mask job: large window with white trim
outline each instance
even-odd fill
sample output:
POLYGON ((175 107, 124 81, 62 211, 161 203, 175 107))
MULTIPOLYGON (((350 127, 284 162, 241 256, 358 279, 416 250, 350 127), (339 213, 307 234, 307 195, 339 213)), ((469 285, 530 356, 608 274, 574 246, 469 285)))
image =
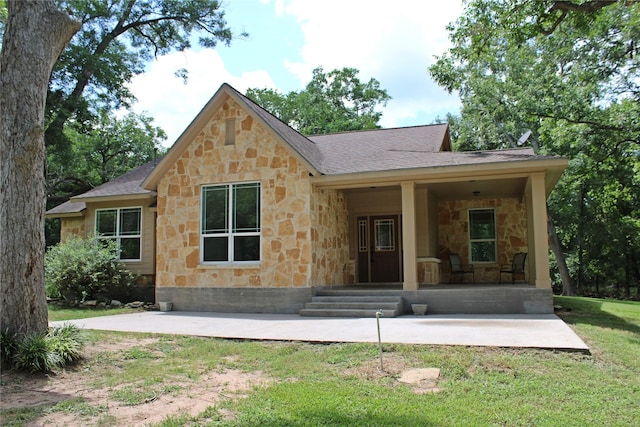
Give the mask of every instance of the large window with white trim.
POLYGON ((485 208, 483 209, 469 209, 469 235, 470 259, 472 263, 496 263, 496 232, 495 209, 491 208, 485 208))
POLYGON ((203 186, 201 190, 201 259, 203 263, 216 262, 234 263, 239 262, 255 262, 260 261, 260 241, 261 237, 260 204, 260 183, 243 183, 203 186))
POLYGON ((141 207, 129 207, 125 208, 103 209, 96 210, 95 234, 98 239, 103 240, 111 240, 116 242, 120 260, 127 261, 140 261, 141 257, 142 235, 141 237, 142 211, 141 207))

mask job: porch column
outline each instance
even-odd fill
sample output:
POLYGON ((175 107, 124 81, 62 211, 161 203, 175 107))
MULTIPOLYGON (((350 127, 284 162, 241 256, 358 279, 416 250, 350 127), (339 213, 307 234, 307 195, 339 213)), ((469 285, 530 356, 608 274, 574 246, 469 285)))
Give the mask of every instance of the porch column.
POLYGON ((416 232, 415 182, 401 182, 402 208, 402 226, 403 270, 404 274, 403 291, 418 290, 417 269, 417 255, 416 232))
POLYGON ((550 288, 551 284, 549 268, 549 252, 547 222, 546 197, 544 173, 536 173, 529 176, 530 202, 528 208, 530 210, 531 226, 528 228, 532 231, 533 249, 530 260, 533 264, 533 269, 529 268, 534 274, 534 283, 536 288, 550 288))

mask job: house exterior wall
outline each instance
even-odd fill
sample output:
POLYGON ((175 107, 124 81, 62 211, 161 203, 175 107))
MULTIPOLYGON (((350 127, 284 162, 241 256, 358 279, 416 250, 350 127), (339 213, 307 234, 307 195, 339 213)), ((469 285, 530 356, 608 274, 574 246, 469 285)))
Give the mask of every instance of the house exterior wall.
POLYGON ((85 222, 86 226, 86 235, 93 235, 95 232, 96 210, 101 209, 136 207, 141 207, 142 221, 142 240, 141 261, 121 261, 132 273, 147 276, 153 276, 155 272, 155 209, 148 206, 153 202, 150 198, 138 200, 134 199, 130 200, 87 203, 85 222))
POLYGON ((60 218, 61 223, 60 230, 60 241, 64 243, 68 240, 74 237, 80 237, 84 238, 86 235, 85 221, 86 222, 84 215, 83 217, 78 217, 60 218))
POLYGON ((354 264, 349 262, 349 217, 346 199, 341 191, 326 189, 314 189, 312 196, 311 218, 312 222, 311 235, 313 253, 312 258, 313 263, 311 284, 319 286, 327 286, 355 283, 355 273, 354 264))
POLYGON ((440 258, 442 262, 442 281, 449 281, 449 273, 448 254, 453 252, 460 254, 463 264, 469 264, 468 210, 475 208, 495 208, 496 219, 497 257, 497 262, 488 264, 484 263, 474 264, 475 282, 482 282, 497 283, 499 279, 499 268, 501 264, 509 264, 516 252, 528 252, 527 229, 527 211, 525 201, 515 198, 502 198, 500 199, 456 200, 442 201, 438 203, 439 244, 440 258))
MULTIPOLYGON (((311 283, 312 255, 311 230, 311 188, 308 171, 275 135, 266 129, 229 98, 161 179, 158 185, 157 254, 157 268, 156 289, 157 298, 174 302, 174 308, 193 310, 204 309, 226 311, 290 311, 295 304, 285 310, 272 307, 267 310, 263 289, 275 289, 308 288, 311 283), (200 189, 202 185, 259 181, 261 184, 261 261, 252 265, 231 264, 204 264, 200 262, 200 218, 201 212, 200 189), (225 145, 226 121, 230 118, 236 118, 235 145, 225 145)), ((286 293, 270 292, 271 297, 293 298, 294 292, 286 293)))

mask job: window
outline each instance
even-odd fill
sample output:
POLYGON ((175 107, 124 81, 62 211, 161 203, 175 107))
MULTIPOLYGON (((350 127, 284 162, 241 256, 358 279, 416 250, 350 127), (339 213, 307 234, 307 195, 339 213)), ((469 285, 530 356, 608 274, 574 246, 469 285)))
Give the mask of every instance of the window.
POLYGON ((241 184, 217 185, 202 187, 201 240, 201 256, 203 262, 254 262, 260 260, 260 183, 243 183, 241 184))
POLYGON ((384 220, 374 220, 375 234, 375 252, 388 251, 395 251, 394 219, 386 219, 384 220))
POLYGON ((496 262, 496 234, 495 213, 495 209, 469 209, 469 230, 470 252, 470 259, 472 263, 489 263, 496 262))
POLYGON ((141 260, 141 207, 131 208, 103 209, 96 210, 96 235, 99 240, 112 240, 116 242, 119 253, 119 260, 137 261, 141 260))

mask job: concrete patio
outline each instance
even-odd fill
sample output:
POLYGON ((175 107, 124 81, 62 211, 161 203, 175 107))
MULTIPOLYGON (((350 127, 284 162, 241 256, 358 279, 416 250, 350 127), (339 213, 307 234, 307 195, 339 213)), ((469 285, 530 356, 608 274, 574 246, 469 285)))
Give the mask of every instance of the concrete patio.
MULTIPOLYGON (((194 312, 166 312, 150 311, 67 321, 85 329, 201 336, 235 339, 272 340, 316 342, 378 342, 376 318, 307 318, 294 314, 265 314, 194 312)), ((589 352, 588 346, 559 318, 553 314, 476 314, 472 315, 429 315, 423 316, 407 315, 394 318, 380 318, 381 339, 383 343, 423 344, 553 349, 589 352)), ((51 322, 52 327, 66 322, 51 322)))

